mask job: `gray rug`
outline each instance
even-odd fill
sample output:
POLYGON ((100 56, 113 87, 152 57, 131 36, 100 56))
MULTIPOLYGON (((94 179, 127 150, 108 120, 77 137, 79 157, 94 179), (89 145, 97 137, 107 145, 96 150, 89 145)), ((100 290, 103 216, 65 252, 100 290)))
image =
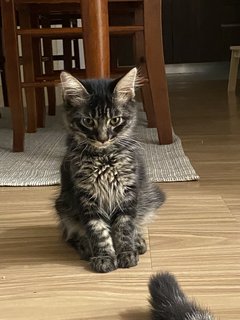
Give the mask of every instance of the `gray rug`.
MULTIPOLYGON (((12 132, 9 128, 9 116, 7 108, 4 108, 0 122, 0 186, 35 186, 54 185, 59 184, 60 180, 59 171, 61 160, 65 151, 65 131, 62 125, 61 116, 53 117, 48 117, 46 128, 39 129, 37 133, 30 134, 26 134, 25 145, 25 151, 22 153, 15 153, 11 152, 12 140, 12 132)), ((136 130, 138 139, 140 143, 147 167, 147 173, 151 181, 156 182, 189 181, 199 179, 189 160, 183 151, 180 139, 175 134, 173 144, 161 146, 158 143, 157 131, 146 127, 147 124, 144 112, 139 112, 139 123, 136 130)))

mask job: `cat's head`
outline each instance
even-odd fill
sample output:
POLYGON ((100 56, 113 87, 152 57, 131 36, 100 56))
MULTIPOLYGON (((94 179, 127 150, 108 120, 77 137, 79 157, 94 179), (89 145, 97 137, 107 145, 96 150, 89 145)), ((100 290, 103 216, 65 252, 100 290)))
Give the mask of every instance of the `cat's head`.
POLYGON ((61 73, 61 78, 63 93, 63 97, 65 104, 66 123, 68 128, 75 139, 80 142, 83 141, 92 145, 98 148, 104 148, 109 146, 125 137, 130 136, 136 121, 136 107, 134 101, 135 93, 135 89, 138 83, 137 68, 133 68, 124 76, 118 79, 112 80, 107 79, 95 80, 79 80, 68 73, 64 72, 61 73))

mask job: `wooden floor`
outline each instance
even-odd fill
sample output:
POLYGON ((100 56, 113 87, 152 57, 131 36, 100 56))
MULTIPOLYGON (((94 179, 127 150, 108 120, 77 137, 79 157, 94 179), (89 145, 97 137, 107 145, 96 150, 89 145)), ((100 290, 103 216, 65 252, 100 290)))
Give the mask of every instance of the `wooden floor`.
POLYGON ((109 274, 95 274, 89 270, 87 263, 80 261, 76 253, 61 242, 53 207, 53 200, 57 191, 57 187, 21 188, 0 188, 0 320, 63 320, 98 319, 144 320, 149 319, 148 292, 147 287, 149 276, 155 272, 168 270, 174 273, 188 294, 195 297, 199 302, 211 308, 217 318, 228 320, 238 320, 240 312, 240 99, 234 96, 228 98, 226 92, 227 82, 223 80, 214 80, 194 75, 169 75, 169 83, 172 113, 175 131, 181 137, 184 148, 197 172, 201 177, 200 182, 172 183, 160 184, 167 195, 167 202, 154 223, 149 226, 146 236, 148 241, 149 249, 145 255, 141 256, 139 266, 128 270, 118 270, 109 274))

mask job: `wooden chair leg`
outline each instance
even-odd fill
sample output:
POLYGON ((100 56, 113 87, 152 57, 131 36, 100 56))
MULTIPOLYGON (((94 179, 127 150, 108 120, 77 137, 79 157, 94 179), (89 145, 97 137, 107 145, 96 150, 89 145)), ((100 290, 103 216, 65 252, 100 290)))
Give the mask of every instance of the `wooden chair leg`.
MULTIPOLYGON (((37 127, 41 128, 45 127, 46 112, 45 99, 44 88, 35 88, 36 99, 37 107, 37 127)), ((42 59, 41 48, 40 39, 38 38, 33 38, 32 41, 32 45, 34 66, 35 74, 36 76, 41 75, 43 74, 42 63, 42 59)), ((39 28, 39 21, 38 16, 34 14, 35 15, 31 14, 31 26, 34 28, 39 28)))
POLYGON ((5 67, 5 60, 3 52, 2 37, 2 28, 1 13, 1 9, 0 11, 0 68, 1 78, 2 88, 3 100, 3 104, 4 106, 8 106, 8 101, 7 88, 6 84, 5 67))
POLYGON ((7 88, 6 81, 5 66, 4 66, 1 72, 1 80, 2 86, 3 100, 4 106, 9 106, 8 97, 7 88))
MULTIPOLYGON (((55 115, 56 113, 56 96, 55 87, 47 87, 48 105, 48 115, 55 115)), ((44 54, 50 57, 52 57, 52 47, 51 40, 46 38, 47 39, 43 39, 43 42, 44 54), (46 43, 47 41, 47 45, 46 43)), ((53 62, 52 60, 45 62, 45 72, 50 75, 54 73, 54 69, 53 62)))
POLYGON ((13 151, 18 152, 22 152, 24 149, 24 136, 25 130, 24 117, 24 113, 22 101, 21 88, 21 84, 19 64, 19 57, 17 41, 16 28, 15 12, 14 7, 14 2, 12 1, 1 0, 2 20, 3 39, 4 49, 6 60, 5 67, 6 65, 6 73, 8 93, 9 103, 11 110, 12 123, 13 131, 13 151))
POLYGON ((108 10, 108 0, 81 0, 81 9, 83 29, 83 33, 84 49, 86 65, 86 74, 88 78, 110 77, 110 73, 109 33, 108 10))
POLYGON ((145 50, 148 74, 152 97, 158 135, 160 144, 168 144, 172 143, 172 129, 169 105, 168 89, 165 71, 165 65, 163 52, 162 35, 162 23, 161 8, 162 0, 144 0, 144 23, 145 45, 145 50))
MULTIPOLYGON (((63 46, 64 64, 64 70, 67 71, 71 72, 72 68, 72 52, 71 43, 71 39, 66 38, 64 39, 63 40, 63 46)), ((69 19, 64 19, 62 23, 62 26, 68 28, 66 27, 70 27, 70 23, 69 19)))
MULTIPOLYGON (((35 88, 36 95, 37 109, 37 127, 40 128, 45 128, 46 112, 45 97, 44 88, 35 88)), ((42 70, 41 59, 41 54, 40 49, 41 51, 40 44, 40 40, 38 39, 33 39, 33 47, 35 75, 41 75, 43 74, 42 70)))
MULTIPOLYGON (((145 84, 141 89, 143 103, 144 107, 144 111, 146 112, 148 125, 149 128, 153 128, 156 127, 155 113, 154 111, 152 98, 151 91, 149 84, 150 83, 145 83, 145 84)), ((136 32, 135 35, 134 39, 135 45, 135 53, 137 64, 141 66, 141 72, 144 76, 148 75, 145 61, 144 34, 142 31, 140 32, 136 32)), ((134 21, 136 25, 142 25, 143 23, 143 7, 138 6, 135 10, 134 17, 134 21)))
MULTIPOLYGON (((75 68, 78 70, 80 70, 80 57, 79 44, 78 39, 75 39, 73 40, 74 54, 75 68)), ((73 27, 77 27, 77 19, 73 19, 72 21, 72 25, 73 27)))
MULTIPOLYGON (((27 35, 21 37, 22 51, 23 71, 24 77, 24 81, 29 82, 34 82, 35 78, 34 70, 33 57, 32 44, 32 40, 31 36, 27 35)), ((35 89, 34 87, 25 88, 26 101, 27 107, 27 132, 31 133, 36 132, 37 128, 36 100, 35 89)), ((19 18, 19 22, 20 28, 29 28, 31 27, 29 7, 21 7, 18 13, 19 18)))
MULTIPOLYGON (((49 75, 53 74, 54 72, 54 66, 52 57, 53 57, 52 43, 52 39, 47 38, 43 38, 43 48, 44 56, 47 56, 49 60, 45 61, 44 66, 45 64, 45 73, 49 75)), ((48 115, 55 115, 56 113, 56 96, 55 87, 47 87, 48 105, 48 115)), ((48 28, 50 27, 50 23, 47 19, 43 19, 42 22, 42 26, 48 28)))

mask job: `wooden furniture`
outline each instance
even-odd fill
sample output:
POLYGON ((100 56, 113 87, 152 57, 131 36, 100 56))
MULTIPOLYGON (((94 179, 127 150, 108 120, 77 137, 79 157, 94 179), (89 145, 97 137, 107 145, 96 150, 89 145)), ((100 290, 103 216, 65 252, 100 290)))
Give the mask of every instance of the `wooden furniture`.
POLYGON ((1 16, 0 18, 0 70, 1 82, 2 88, 3 100, 3 104, 4 106, 8 106, 8 99, 6 83, 5 68, 5 60, 3 52, 2 39, 2 27, 1 16))
POLYGON ((150 126, 157 126, 159 141, 162 144, 172 143, 172 131, 169 107, 167 83, 166 79, 162 44, 161 23, 161 0, 144 1, 94 0, 83 0, 79 1, 67 0, 53 1, 41 0, 36 1, 30 0, 1 0, 6 63, 6 69, 9 93, 15 92, 15 95, 9 95, 9 103, 12 111, 13 135, 13 151, 23 151, 25 127, 21 94, 21 88, 25 88, 27 98, 31 107, 27 108, 28 120, 28 132, 36 132, 37 120, 43 122, 43 115, 37 113, 45 106, 38 108, 35 101, 42 101, 43 87, 53 86, 58 82, 52 78, 47 78, 39 72, 39 77, 35 77, 36 67, 40 65, 39 38, 83 37, 86 67, 86 76, 89 78, 110 77, 110 61, 109 34, 121 35, 126 34, 135 34, 136 50, 136 56, 148 78, 148 82, 143 91, 144 100, 150 126), (75 7, 81 11, 83 28, 46 28, 32 27, 30 19, 29 10, 31 4, 48 5, 57 5, 66 3, 69 8, 75 7), (109 6, 113 4, 117 7, 121 5, 129 6, 131 2, 136 8, 134 19, 137 24, 121 26, 109 26, 109 6), (18 34, 22 36, 23 49, 24 82, 20 81, 17 39, 18 34), (16 29, 15 9, 18 9, 21 28, 16 29), (36 45, 32 47, 32 40, 36 45))
POLYGON ((236 90, 237 80, 238 74, 238 70, 240 55, 240 46, 232 46, 230 47, 231 53, 231 57, 230 68, 228 84, 228 92, 235 92, 236 90))
MULTIPOLYGON (((42 39, 42 49, 43 53, 39 50, 35 51, 36 56, 35 63, 35 82, 38 76, 42 77, 49 76, 54 76, 54 61, 62 61, 64 70, 72 73, 72 62, 74 59, 75 69, 80 70, 80 64, 78 39, 64 38, 63 41, 63 55, 53 55, 52 43, 55 38, 46 37, 42 39), (73 41, 74 53, 72 57, 72 43, 73 41), (43 75, 43 63, 45 71, 43 75), (36 65, 37 61, 39 65, 36 65)), ((77 27, 77 19, 81 16, 72 12, 62 14, 59 12, 49 12, 47 8, 42 6, 40 8, 34 4, 30 6, 31 23, 31 27, 51 28, 52 25, 60 25, 63 27, 77 27)), ((37 98, 42 100, 37 107, 37 111, 38 115, 37 124, 38 127, 45 127, 45 99, 42 87, 37 89, 41 92, 41 96, 37 98)), ((48 115, 55 115, 56 111, 56 103, 55 88, 52 86, 48 86, 47 89, 48 111, 48 115)), ((40 38, 32 38, 33 50, 34 53, 34 46, 41 47, 40 38)))
POLYGON ((24 147, 24 135, 25 131, 24 116, 24 112, 22 102, 22 98, 20 85, 19 58, 17 43, 16 25, 15 16, 15 12, 13 2, 9 1, 1 0, 1 4, 2 26, 3 33, 4 49, 6 60, 5 66, 6 68, 7 88, 8 88, 9 105, 11 109, 12 122, 13 132, 13 151, 23 151, 24 147))

